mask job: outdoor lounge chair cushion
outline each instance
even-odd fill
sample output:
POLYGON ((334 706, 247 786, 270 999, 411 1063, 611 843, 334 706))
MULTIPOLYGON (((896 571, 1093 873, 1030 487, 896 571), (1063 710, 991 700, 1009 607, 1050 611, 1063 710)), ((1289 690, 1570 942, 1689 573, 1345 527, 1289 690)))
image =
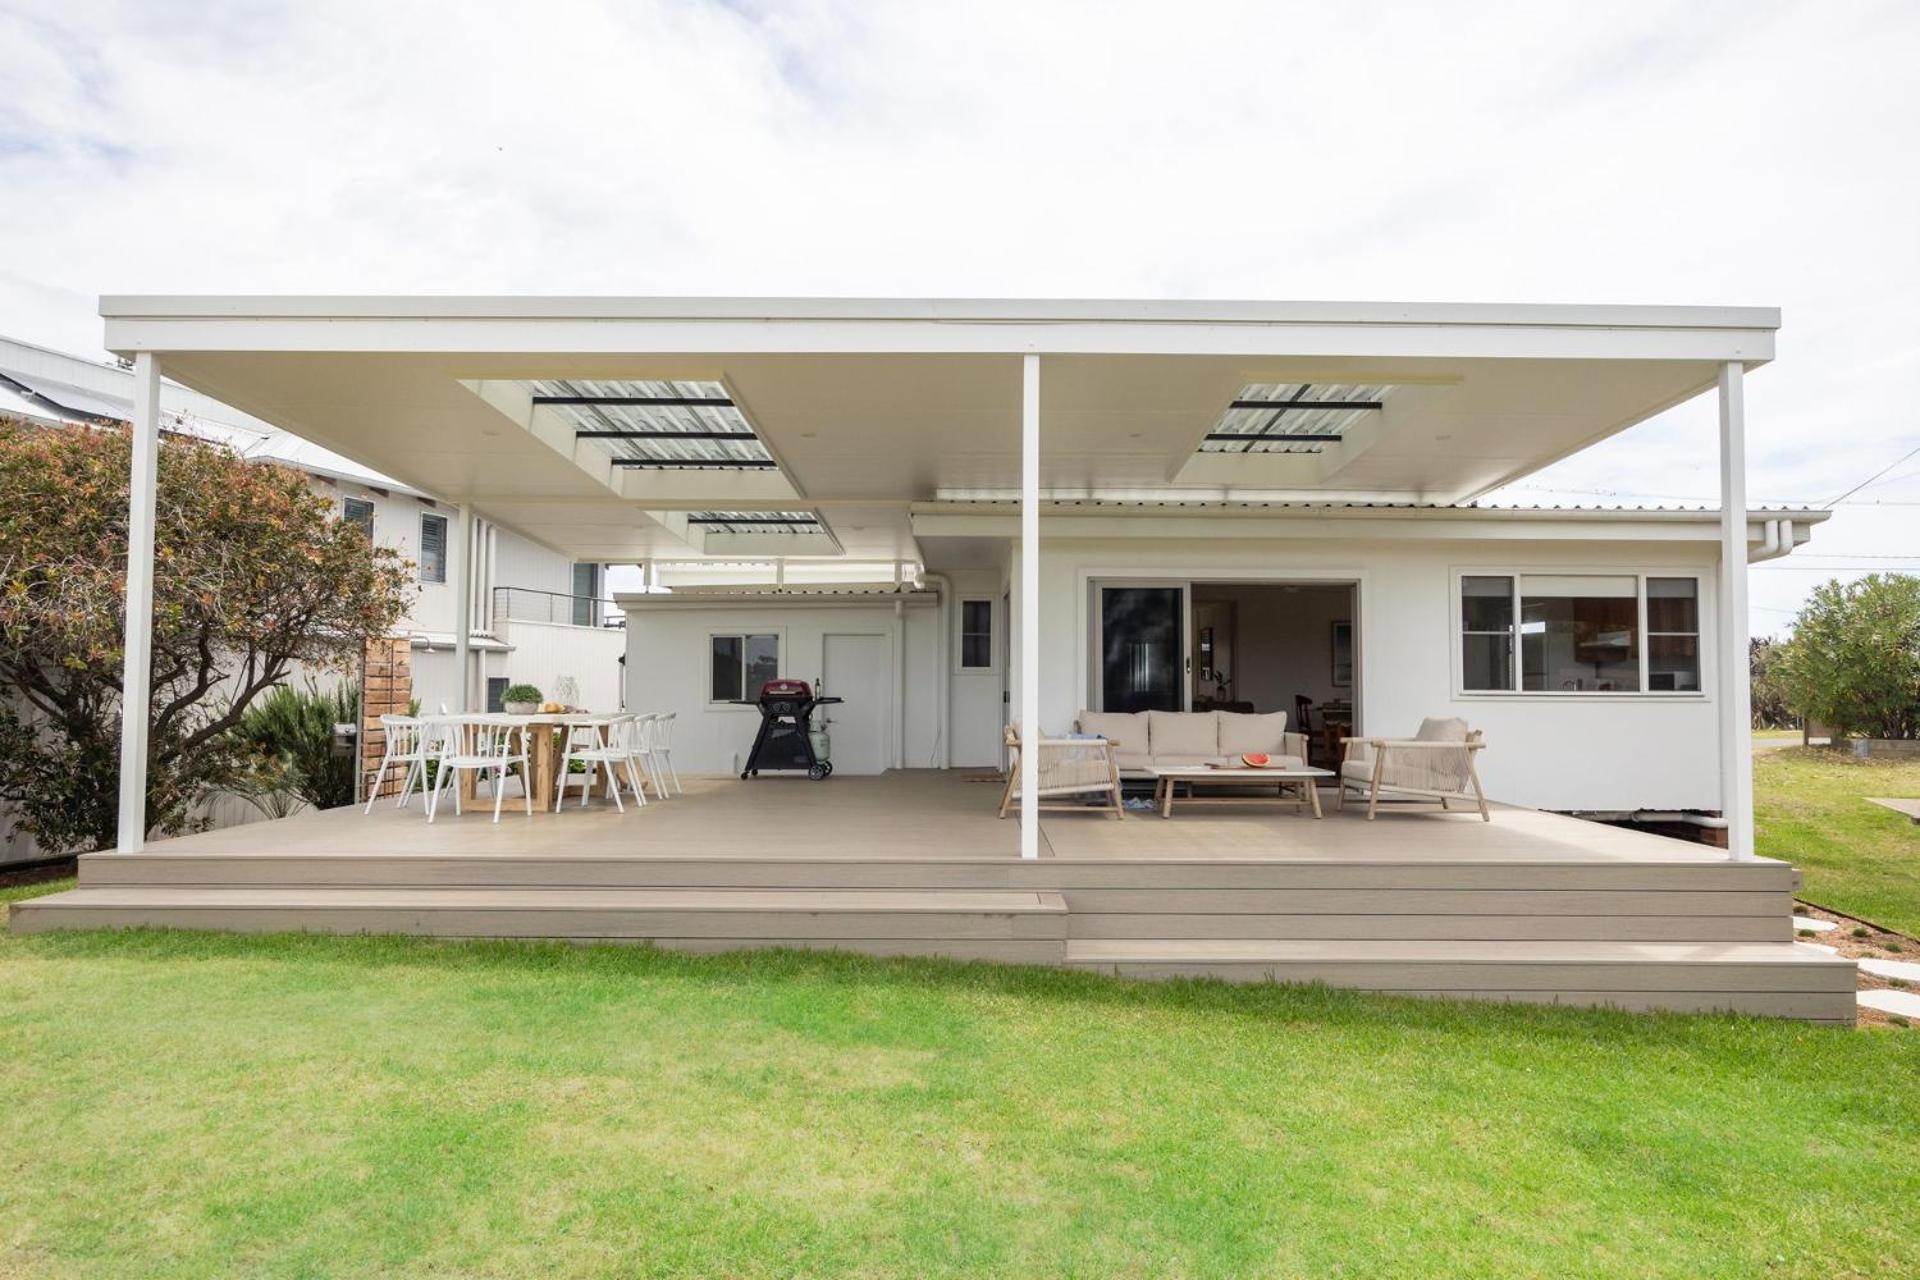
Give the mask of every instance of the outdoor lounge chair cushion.
POLYGON ((1419 741, 1463 742, 1467 740, 1469 729, 1468 723, 1464 719, 1456 718, 1424 718, 1414 738, 1419 741))
POLYGON ((1148 762, 1149 738, 1146 713, 1097 713, 1083 710, 1076 721, 1079 732, 1097 734, 1113 743, 1116 762, 1120 768, 1144 768, 1148 762))
POLYGON ((1218 712, 1193 713, 1148 711, 1150 752, 1157 763, 1198 763, 1220 758, 1222 753, 1219 741, 1218 712))
POLYGON ((1286 755, 1285 736, 1288 718, 1287 713, 1253 714, 1226 712, 1215 712, 1218 719, 1218 753, 1234 759, 1251 752, 1279 756, 1286 755))

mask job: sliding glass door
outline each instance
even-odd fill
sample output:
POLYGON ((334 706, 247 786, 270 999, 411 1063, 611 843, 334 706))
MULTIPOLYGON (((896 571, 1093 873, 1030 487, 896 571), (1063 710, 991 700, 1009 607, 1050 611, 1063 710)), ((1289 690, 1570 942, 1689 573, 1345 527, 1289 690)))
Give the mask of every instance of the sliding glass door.
POLYGON ((1176 711, 1186 707, 1188 655, 1186 651, 1188 592, 1186 585, 1101 585, 1097 590, 1099 628, 1097 638, 1098 676, 1102 709, 1109 712, 1176 711))

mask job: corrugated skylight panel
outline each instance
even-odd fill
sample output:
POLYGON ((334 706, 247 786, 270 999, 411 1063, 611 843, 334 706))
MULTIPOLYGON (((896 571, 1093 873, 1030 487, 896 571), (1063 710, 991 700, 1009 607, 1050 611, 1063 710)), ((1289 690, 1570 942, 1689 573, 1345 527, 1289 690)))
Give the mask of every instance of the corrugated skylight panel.
POLYGON ((1379 408, 1394 388, 1386 384, 1289 384, 1250 384, 1243 386, 1232 404, 1210 430, 1199 451, 1203 453, 1319 453, 1345 433, 1379 408))
POLYGON ((588 442, 607 451, 614 459, 656 465, 765 467, 773 457, 723 385, 717 381, 552 379, 532 381, 528 390, 536 397, 559 397, 592 403, 555 403, 547 406, 567 417, 588 442), (619 432, 647 434, 621 437, 619 432))

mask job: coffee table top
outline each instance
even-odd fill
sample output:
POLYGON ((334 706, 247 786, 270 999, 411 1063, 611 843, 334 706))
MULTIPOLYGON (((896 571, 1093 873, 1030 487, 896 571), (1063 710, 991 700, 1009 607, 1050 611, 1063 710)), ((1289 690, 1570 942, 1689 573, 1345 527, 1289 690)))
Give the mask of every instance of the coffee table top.
POLYGON ((1214 778, 1240 780, 1258 778, 1272 779, 1301 778, 1330 778, 1335 776, 1333 771, 1319 768, 1300 766, 1253 768, 1244 766, 1230 767, 1218 767, 1202 765, 1180 766, 1148 766, 1147 772, 1154 777, 1174 777, 1183 779, 1214 778))

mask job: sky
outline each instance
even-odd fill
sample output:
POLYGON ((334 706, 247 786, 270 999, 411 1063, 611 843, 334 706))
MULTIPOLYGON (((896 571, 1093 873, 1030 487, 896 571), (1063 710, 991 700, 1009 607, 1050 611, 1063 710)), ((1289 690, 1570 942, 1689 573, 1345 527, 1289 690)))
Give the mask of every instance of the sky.
MULTIPOLYGON (((1756 501, 1829 502, 1875 474, 1794 557, 1753 570, 1754 632, 1779 633, 1812 585, 1877 569, 1920 569, 1920 6, 1912 0, 1303 4, 804 0, 798 3, 552 0, 539 4, 238 0, 0 0, 0 334, 99 355, 101 293, 456 293, 1017 296, 1770 305, 1785 311, 1776 362, 1747 379, 1750 493, 1756 501)), ((1710 501, 1718 495, 1711 396, 1641 425, 1502 494, 1526 501, 1710 501)))

